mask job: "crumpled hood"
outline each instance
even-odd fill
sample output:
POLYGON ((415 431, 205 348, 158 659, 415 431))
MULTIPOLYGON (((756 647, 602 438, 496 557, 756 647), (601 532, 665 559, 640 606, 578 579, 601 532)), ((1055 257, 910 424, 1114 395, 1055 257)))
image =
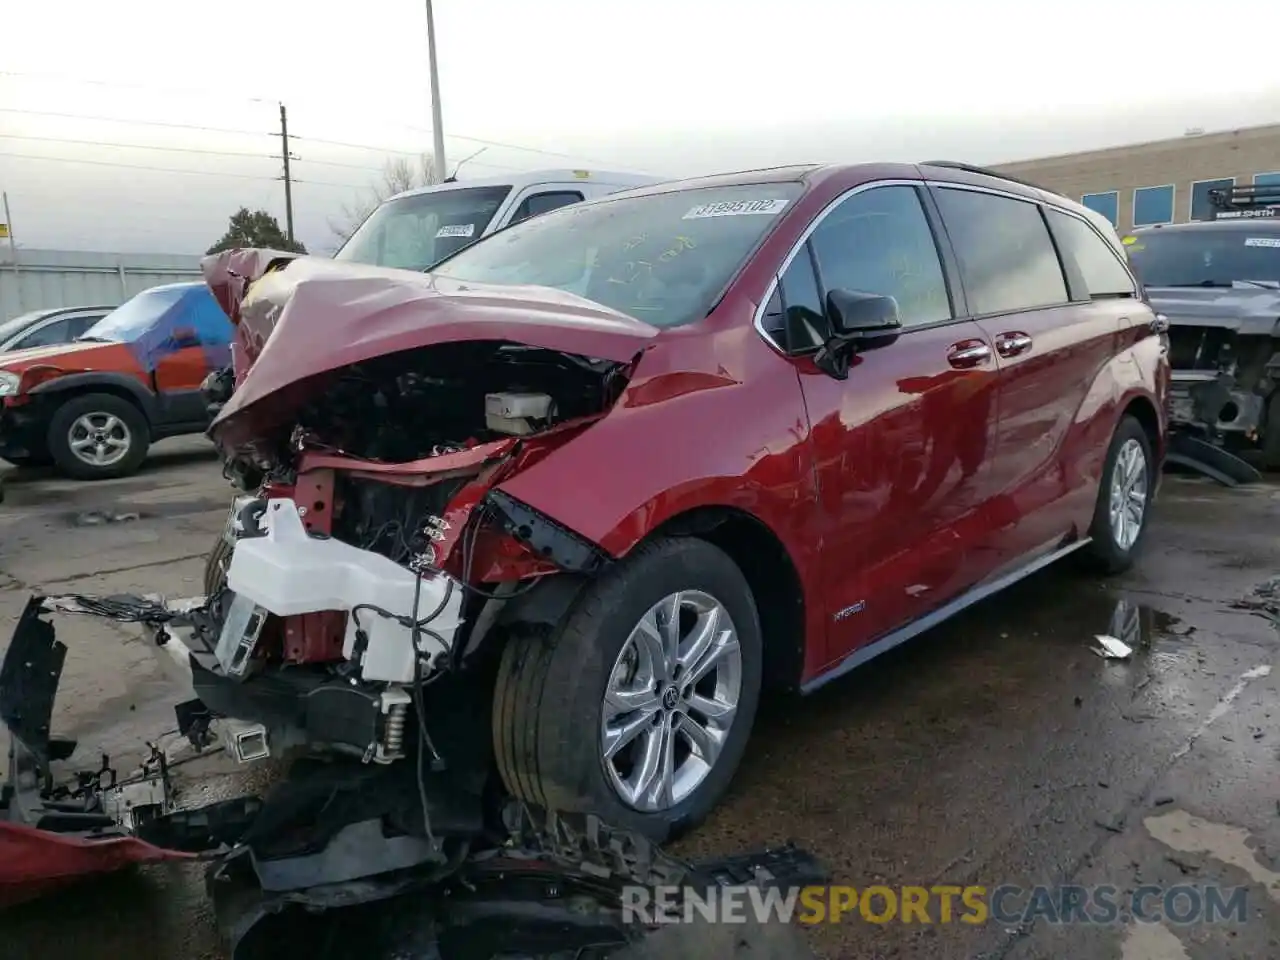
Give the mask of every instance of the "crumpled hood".
POLYGON ((0 353, 0 370, 18 373, 35 366, 45 365, 83 369, 94 366, 94 357, 101 354, 103 350, 119 346, 118 344, 101 342, 73 342, 73 343, 36 347, 0 353))
POLYGON ((258 250, 238 250, 206 259, 203 268, 208 284, 237 327, 237 388, 210 428, 216 441, 237 444, 292 417, 314 389, 304 382, 346 366, 396 352, 449 342, 499 340, 619 362, 628 362, 660 332, 652 326, 575 295, 544 287, 475 284, 416 272, 258 250))
POLYGON ((1147 287, 1146 291, 1152 307, 1169 318, 1171 325, 1204 326, 1234 329, 1243 334, 1264 335, 1280 330, 1280 290, 1243 286, 1228 288, 1172 287, 1147 287))

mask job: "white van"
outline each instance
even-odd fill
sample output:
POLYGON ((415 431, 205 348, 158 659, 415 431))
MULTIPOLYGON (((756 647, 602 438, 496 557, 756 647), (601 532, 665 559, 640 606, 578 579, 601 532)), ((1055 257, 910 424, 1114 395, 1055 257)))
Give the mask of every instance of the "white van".
POLYGON ((618 172, 562 169, 533 171, 510 176, 448 182, 401 193, 381 203, 334 256, 338 259, 405 269, 426 270, 464 246, 503 227, 570 204, 661 181, 665 178, 618 172))

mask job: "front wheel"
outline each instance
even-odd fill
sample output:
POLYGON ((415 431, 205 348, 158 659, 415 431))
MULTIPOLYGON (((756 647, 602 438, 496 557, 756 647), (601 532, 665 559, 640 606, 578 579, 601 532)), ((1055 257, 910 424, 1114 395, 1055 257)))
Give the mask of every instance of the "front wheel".
POLYGON ((1155 485, 1151 444, 1145 430, 1134 417, 1126 415, 1121 421, 1113 437, 1104 462, 1090 533, 1089 551, 1096 565, 1106 574, 1122 572, 1130 567, 1145 537, 1155 485))
POLYGON ((137 406, 121 397, 110 394, 87 394, 70 398, 56 410, 50 420, 47 438, 48 450, 59 468, 73 479, 94 480, 131 475, 138 470, 146 456, 150 441, 148 421, 137 406))
POLYGON ((761 682, 762 641, 757 610, 745 577, 727 554, 703 540, 679 537, 646 544, 587 586, 560 627, 548 637, 513 637, 504 651, 495 694, 493 721, 496 757, 507 789, 519 799, 553 810, 597 813, 604 821, 662 842, 700 823, 725 793, 743 755, 757 709, 761 682))

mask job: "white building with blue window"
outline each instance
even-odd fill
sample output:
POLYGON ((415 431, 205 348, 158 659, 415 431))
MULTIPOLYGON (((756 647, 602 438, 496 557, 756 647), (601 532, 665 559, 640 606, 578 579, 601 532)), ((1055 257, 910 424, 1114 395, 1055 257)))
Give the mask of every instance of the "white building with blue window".
POLYGON ((1133 227, 1210 218, 1209 190, 1247 184, 1280 186, 1280 124, 1219 132, 1190 134, 1181 138, 997 165, 998 169, 1064 193, 1105 215, 1121 232, 1133 227))

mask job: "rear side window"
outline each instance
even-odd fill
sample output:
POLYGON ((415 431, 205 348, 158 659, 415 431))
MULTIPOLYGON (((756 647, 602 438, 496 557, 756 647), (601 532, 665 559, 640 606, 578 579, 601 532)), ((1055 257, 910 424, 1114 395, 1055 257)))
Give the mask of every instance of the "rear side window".
POLYGON ((513 215, 510 222, 514 223, 584 200, 583 194, 575 191, 549 191, 530 195, 522 201, 513 215))
POLYGON ((1072 256, 1079 267, 1091 298, 1130 297, 1135 295, 1134 284, 1128 272, 1113 249, 1084 220, 1050 208, 1047 215, 1065 255, 1072 256))
POLYGON ((971 313, 981 315, 1010 312, 1067 303, 1069 299, 1064 275, 1048 230, 1037 205, 1026 201, 967 190, 940 188, 937 192, 937 200, 958 261, 971 313))

